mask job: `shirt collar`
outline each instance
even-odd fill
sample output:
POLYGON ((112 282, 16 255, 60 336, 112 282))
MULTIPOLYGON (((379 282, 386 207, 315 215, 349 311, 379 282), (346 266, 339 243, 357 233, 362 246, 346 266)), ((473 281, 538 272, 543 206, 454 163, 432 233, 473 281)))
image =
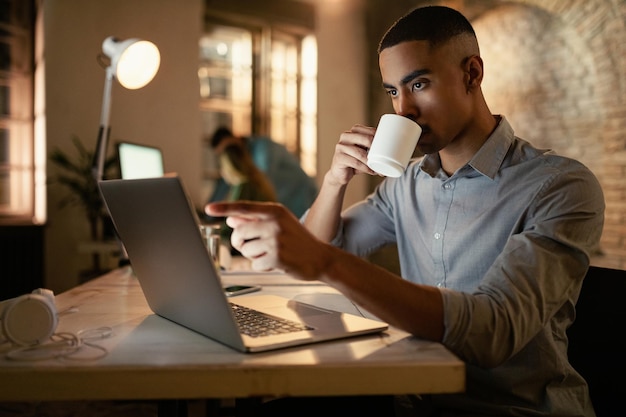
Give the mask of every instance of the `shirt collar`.
MULTIPOLYGON (((466 166, 469 166, 479 173, 492 179, 494 179, 503 162, 506 155, 515 138, 513 129, 504 116, 498 116, 500 120, 498 124, 492 133, 466 166)), ((438 153, 425 155, 420 164, 420 169, 434 178, 441 169, 441 163, 438 153)), ((465 170, 465 166, 459 170, 459 172, 465 170)))

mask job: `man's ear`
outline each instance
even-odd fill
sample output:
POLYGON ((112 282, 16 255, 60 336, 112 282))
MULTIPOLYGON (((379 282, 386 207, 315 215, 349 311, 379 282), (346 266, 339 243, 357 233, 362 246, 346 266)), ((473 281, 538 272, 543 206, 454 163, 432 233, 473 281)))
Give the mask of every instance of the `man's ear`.
POLYGON ((465 81, 467 88, 468 93, 470 89, 480 87, 483 77, 483 61, 481 57, 477 55, 473 55, 468 57, 464 64, 465 76, 465 81))

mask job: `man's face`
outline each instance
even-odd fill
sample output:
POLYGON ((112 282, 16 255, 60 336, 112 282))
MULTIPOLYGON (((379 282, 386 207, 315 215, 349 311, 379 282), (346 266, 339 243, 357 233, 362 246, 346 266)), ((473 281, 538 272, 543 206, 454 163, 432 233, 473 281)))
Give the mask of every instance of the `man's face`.
POLYGON ((408 41, 383 50, 379 56, 379 63, 383 85, 391 99, 395 112, 416 121, 423 129, 417 148, 424 153, 434 153, 455 143, 456 139, 462 136, 471 118, 472 102, 468 93, 468 75, 464 68, 463 49, 451 42, 433 49, 426 41, 408 41))

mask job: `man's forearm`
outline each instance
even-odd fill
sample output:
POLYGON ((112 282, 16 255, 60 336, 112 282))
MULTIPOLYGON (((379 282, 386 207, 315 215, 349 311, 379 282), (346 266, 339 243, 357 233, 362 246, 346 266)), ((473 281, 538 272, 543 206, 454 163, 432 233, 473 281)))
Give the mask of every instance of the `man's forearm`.
POLYGON ((305 227, 317 238, 325 242, 330 242, 335 236, 339 225, 346 185, 337 185, 329 182, 327 173, 319 193, 304 221, 305 227))

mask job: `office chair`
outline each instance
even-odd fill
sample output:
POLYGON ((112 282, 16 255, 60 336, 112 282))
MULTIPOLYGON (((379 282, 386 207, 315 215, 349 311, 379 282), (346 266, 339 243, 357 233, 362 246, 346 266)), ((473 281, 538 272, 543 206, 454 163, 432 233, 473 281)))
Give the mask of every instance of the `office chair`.
POLYGON ((626 396, 626 338, 623 332, 626 328, 626 271, 591 266, 584 280, 580 296, 576 306, 576 319, 567 332, 569 340, 568 356, 571 364, 587 381, 593 406, 598 417, 613 416, 617 410, 623 409, 623 403, 626 396))

